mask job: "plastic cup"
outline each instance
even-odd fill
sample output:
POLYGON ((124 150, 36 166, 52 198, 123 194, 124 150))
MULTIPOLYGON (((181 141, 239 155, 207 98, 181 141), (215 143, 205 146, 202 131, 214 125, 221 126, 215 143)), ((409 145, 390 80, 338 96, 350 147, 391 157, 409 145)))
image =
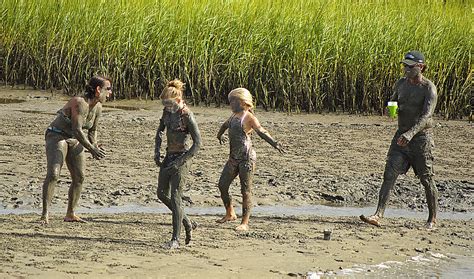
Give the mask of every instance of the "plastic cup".
POLYGON ((389 115, 390 117, 395 118, 397 117, 398 103, 395 101, 390 101, 387 106, 389 115))

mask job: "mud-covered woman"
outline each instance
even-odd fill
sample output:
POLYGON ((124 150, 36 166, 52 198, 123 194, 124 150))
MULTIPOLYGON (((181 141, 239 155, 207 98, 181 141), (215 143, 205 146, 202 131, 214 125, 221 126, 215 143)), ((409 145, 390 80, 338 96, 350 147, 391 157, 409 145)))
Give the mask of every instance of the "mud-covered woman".
POLYGON ((169 82, 160 95, 164 108, 155 139, 155 152, 154 159, 156 163, 160 168, 159 172, 157 196, 172 212, 172 225, 173 229, 171 241, 164 244, 164 248, 169 249, 174 249, 179 248, 179 240, 181 229, 181 225, 184 225, 186 235, 185 240, 185 245, 190 243, 192 236, 192 230, 196 228, 197 224, 189 219, 184 212, 182 201, 182 193, 191 158, 196 154, 201 145, 201 138, 198 126, 192 113, 184 101, 183 97, 184 83, 176 79, 169 82), (160 157, 160 152, 163 135, 166 129, 166 140, 167 138, 166 155, 162 161, 160 157), (193 140, 190 149, 187 144, 189 137, 193 140))
POLYGON ((85 95, 82 97, 77 96, 70 99, 57 113, 57 115, 46 130, 45 134, 47 166, 47 173, 43 185, 42 199, 43 207, 41 221, 46 224, 49 222, 49 209, 56 185, 60 176, 61 170, 65 162, 70 173, 72 181, 68 193, 68 203, 66 215, 63 221, 70 222, 85 222, 81 218, 76 215, 74 211, 78 203, 82 189, 85 176, 85 160, 86 156, 84 151, 88 150, 94 158, 99 160, 105 157, 105 151, 99 147, 96 136, 99 121, 102 109, 102 105, 112 93, 111 81, 107 78, 103 76, 93 76, 86 86, 85 95))

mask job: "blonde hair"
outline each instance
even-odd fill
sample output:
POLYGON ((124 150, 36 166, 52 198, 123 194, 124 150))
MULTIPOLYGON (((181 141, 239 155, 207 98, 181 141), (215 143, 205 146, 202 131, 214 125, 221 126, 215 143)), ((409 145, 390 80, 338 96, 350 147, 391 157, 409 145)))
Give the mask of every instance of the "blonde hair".
POLYGON ((164 100, 165 99, 176 99, 178 98, 183 99, 183 97, 184 83, 178 79, 174 79, 174 80, 168 82, 166 87, 163 89, 161 94, 160 95, 160 99, 164 100))
POLYGON ((238 98, 240 100, 251 109, 254 107, 251 93, 245 88, 235 88, 237 89, 233 89, 228 95, 229 100, 232 97, 238 98))

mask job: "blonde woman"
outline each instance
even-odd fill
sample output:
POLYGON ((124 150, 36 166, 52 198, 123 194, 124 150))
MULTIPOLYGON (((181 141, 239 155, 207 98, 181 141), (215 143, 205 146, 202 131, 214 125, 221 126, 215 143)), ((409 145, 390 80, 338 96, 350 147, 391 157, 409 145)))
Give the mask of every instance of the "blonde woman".
POLYGON ((184 212, 182 204, 182 193, 185 182, 185 178, 190 160, 196 153, 199 149, 201 144, 201 138, 197 123, 194 118, 192 113, 186 105, 183 99, 183 95, 184 83, 176 79, 169 82, 160 95, 164 108, 155 139, 155 152, 154 159, 156 163, 160 168, 158 182, 158 188, 157 193, 158 197, 172 212, 172 218, 173 232, 171 241, 165 244, 163 248, 172 249, 179 248, 179 239, 181 228, 181 222, 184 225, 186 234, 185 245, 191 241, 192 231, 198 225, 194 222, 191 222, 184 212), (160 150, 162 142, 162 136, 166 128, 167 145, 165 158, 161 161, 160 154, 160 150), (192 146, 188 150, 187 141, 190 135, 193 142, 192 146))
POLYGON ((261 126, 257 118, 252 112, 253 104, 251 92, 244 88, 236 88, 229 93, 228 97, 232 114, 228 120, 223 123, 217 135, 220 145, 224 142, 223 134, 228 129, 228 133, 230 148, 230 155, 228 160, 223 169, 219 182, 219 188, 226 211, 226 215, 216 222, 223 223, 229 221, 233 221, 237 219, 229 192, 230 185, 237 175, 240 177, 241 191, 243 199, 242 208, 242 220, 240 225, 235 228, 239 231, 245 231, 249 229, 249 221, 251 206, 251 194, 253 175, 255 167, 256 157, 256 153, 252 147, 251 136, 253 130, 264 140, 281 153, 285 153, 283 147, 273 139, 269 133, 261 126))

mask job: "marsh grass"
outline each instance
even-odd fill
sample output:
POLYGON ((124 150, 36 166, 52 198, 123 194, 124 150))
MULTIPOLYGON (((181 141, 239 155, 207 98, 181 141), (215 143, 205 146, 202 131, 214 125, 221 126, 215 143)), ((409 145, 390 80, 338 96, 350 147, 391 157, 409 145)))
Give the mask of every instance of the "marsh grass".
POLYGON ((471 7, 467 1, 404 0, 400 1, 369 0, 365 1, 309 0, 208 0, 140 0, 128 1, 82 0, 1 0, 0 15, 0 80, 8 85, 25 84, 40 88, 62 88, 70 95, 79 94, 91 74, 100 73, 113 78, 115 98, 135 98, 148 99, 157 97, 166 81, 178 77, 187 83, 187 98, 196 104, 220 104, 226 101, 226 95, 233 88, 241 86, 249 88, 256 98, 256 103, 266 109, 317 112, 341 110, 352 113, 381 113, 391 92, 392 84, 403 74, 399 63, 404 53, 415 48, 425 52, 429 69, 425 75, 437 84, 439 97, 437 111, 450 119, 469 114, 472 85, 472 21, 471 7))

